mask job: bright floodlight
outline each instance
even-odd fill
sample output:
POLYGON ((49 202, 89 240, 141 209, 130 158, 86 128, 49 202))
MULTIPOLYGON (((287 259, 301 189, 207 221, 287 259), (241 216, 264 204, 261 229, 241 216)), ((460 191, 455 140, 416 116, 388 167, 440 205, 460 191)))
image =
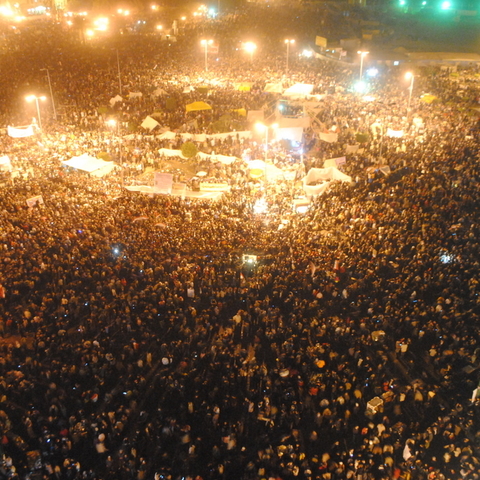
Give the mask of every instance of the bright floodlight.
POLYGON ((379 72, 377 68, 372 67, 366 71, 367 76, 371 77, 375 77, 377 76, 379 72))
POLYGON ((443 10, 447 10, 451 8, 451 2, 447 0, 445 1, 443 1, 441 5, 441 9, 443 10))
POLYGON ((113 127, 116 126, 117 123, 115 119, 109 119, 107 122, 109 126, 113 127))
POLYGON ((46 100, 46 96, 37 96, 32 94, 25 97, 26 101, 31 102, 36 100, 40 100, 44 101, 46 100))
POLYGON ((262 123, 261 122, 257 122, 255 125, 256 130, 262 133, 266 130, 267 127, 262 123))
POLYGON ((87 29, 86 31, 86 35, 89 37, 93 37, 94 35, 94 31, 91 29, 87 29))
POLYGON ((0 7, 0 14, 4 16, 13 16, 13 12, 11 8, 7 6, 4 6, 0 7))
POLYGON ((411 80, 412 76, 413 78, 413 73, 411 72, 406 72, 405 75, 405 79, 407 80, 411 80))
POLYGON ((163 26, 161 25, 157 25, 156 28, 158 30, 162 30, 163 28, 163 26))
POLYGON ((302 52, 302 56, 308 58, 312 57, 313 54, 312 50, 306 49, 305 48, 302 52))
POLYGON ((253 42, 249 41, 244 43, 244 50, 248 53, 252 53, 257 49, 257 45, 253 42))
POLYGON ((295 43, 295 39, 286 39, 284 40, 285 44, 293 44, 295 43))
POLYGON ((367 89, 367 85, 366 82, 362 81, 357 81, 354 86, 354 90, 359 93, 365 93, 367 89))

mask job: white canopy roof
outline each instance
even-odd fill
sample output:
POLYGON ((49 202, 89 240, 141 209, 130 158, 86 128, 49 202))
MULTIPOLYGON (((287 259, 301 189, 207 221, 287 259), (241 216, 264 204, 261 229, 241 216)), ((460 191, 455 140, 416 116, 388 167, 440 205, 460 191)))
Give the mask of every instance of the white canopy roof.
POLYGON ((101 177, 111 172, 115 166, 113 161, 109 162, 105 161, 101 159, 95 158, 85 153, 79 156, 72 157, 70 160, 64 161, 62 163, 67 166, 80 170, 84 171, 93 175, 101 177))

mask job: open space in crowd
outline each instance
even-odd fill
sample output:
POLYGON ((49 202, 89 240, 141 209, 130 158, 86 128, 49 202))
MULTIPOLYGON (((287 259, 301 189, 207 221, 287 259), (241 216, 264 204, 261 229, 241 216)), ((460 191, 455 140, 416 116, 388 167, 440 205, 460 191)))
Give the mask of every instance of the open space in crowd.
MULTIPOLYGON (((477 400, 480 325, 479 118, 480 83, 476 66, 459 67, 455 75, 439 67, 412 67, 415 78, 407 89, 404 66, 382 68, 367 97, 351 91, 359 66, 292 55, 286 74, 284 35, 294 35, 298 24, 281 23, 282 13, 260 9, 183 27, 174 43, 142 34, 82 43, 54 26, 22 39, 1 57, 0 119, 3 127, 30 125, 36 107, 23 101, 26 94, 48 92, 44 68, 49 69, 56 105, 55 120, 51 103, 41 104, 42 129, 27 138, 0 135, 0 154, 9 157, 13 170, 2 175, 0 194, 0 478, 60 480, 189 480, 389 480, 476 480, 480 474, 480 412, 477 400), (267 83, 314 85, 307 103, 316 112, 310 128, 304 130, 302 154, 291 154, 284 143, 236 133, 255 130, 240 110, 274 113, 280 94, 264 93, 267 83), (124 188, 153 182, 153 172, 171 173, 189 189, 200 170, 213 183, 229 185, 217 201, 170 195, 146 195, 124 188), (301 177, 328 159, 346 157, 340 168, 352 182, 332 182, 323 194, 309 199, 307 212, 299 213, 293 206, 305 196, 301 177), (232 162, 162 157, 158 150, 182 148, 182 133, 209 135, 218 131, 220 120, 230 135, 192 140, 200 152, 237 158, 232 162), (101 178, 63 167, 61 162, 83 154, 115 160, 119 168, 101 178), (296 177, 253 178, 246 161, 261 158, 296 177), (253 59, 236 49, 247 27, 265 47, 253 59), (220 47, 220 55, 211 54, 206 72, 200 39, 211 37, 220 47), (207 101, 212 110, 186 112, 187 103, 207 101), (160 126, 151 131, 139 127, 146 116, 153 115, 160 126), (319 133, 336 134, 336 142, 321 141, 319 133), (158 130, 175 132, 175 138, 163 138, 158 130), (250 83, 247 92, 234 88, 240 82, 250 83), (26 199, 42 198, 29 206, 26 199)), ((305 112, 304 97, 291 103, 305 112)))

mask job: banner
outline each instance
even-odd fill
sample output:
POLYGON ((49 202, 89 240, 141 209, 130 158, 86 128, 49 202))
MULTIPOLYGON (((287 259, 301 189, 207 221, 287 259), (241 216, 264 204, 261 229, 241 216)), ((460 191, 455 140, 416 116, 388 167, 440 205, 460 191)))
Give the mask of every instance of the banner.
POLYGON ((388 128, 387 131, 386 135, 389 137, 398 138, 400 138, 404 136, 404 134, 403 130, 398 131, 388 128))
POLYGON ((347 145, 346 148, 345 153, 348 154, 352 154, 357 153, 359 149, 359 145, 358 144, 356 145, 347 145))
POLYGON ((8 126, 7 128, 7 132, 10 137, 15 138, 23 138, 27 137, 32 136, 35 134, 34 130, 33 125, 27 125, 29 126, 14 127, 8 126))
POLYGON ((324 163, 324 168, 332 167, 336 167, 338 166, 346 163, 346 157, 336 157, 338 158, 333 158, 325 160, 324 163))
POLYGON ((322 133, 322 131, 319 135, 320 140, 330 143, 333 143, 337 141, 338 139, 338 134, 329 132, 330 133, 322 133))
POLYGON ((44 204, 44 201, 42 195, 36 195, 38 196, 31 197, 26 200, 27 205, 31 208, 37 204, 44 204))
POLYGON ((171 194, 173 185, 173 174, 159 172, 155 172, 154 177, 154 189, 155 193, 160 193, 171 194))

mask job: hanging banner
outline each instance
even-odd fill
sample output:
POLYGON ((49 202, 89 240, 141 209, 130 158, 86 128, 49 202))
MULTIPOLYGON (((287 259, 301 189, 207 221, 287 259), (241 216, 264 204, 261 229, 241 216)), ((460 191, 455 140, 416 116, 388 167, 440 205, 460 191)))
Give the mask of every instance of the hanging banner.
POLYGON ((14 127, 8 126, 7 128, 7 132, 10 137, 17 138, 23 138, 27 137, 32 136, 36 133, 34 131, 33 125, 27 125, 29 126, 14 127))

